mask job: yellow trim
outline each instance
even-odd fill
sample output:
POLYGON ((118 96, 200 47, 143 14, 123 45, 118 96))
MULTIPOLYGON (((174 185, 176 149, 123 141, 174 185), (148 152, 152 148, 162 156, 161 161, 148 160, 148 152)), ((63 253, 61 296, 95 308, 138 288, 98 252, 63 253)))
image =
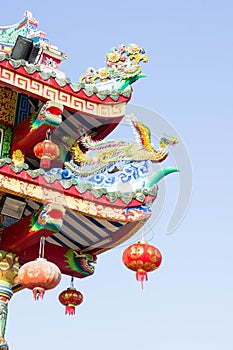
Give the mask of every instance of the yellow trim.
POLYGON ((130 210, 127 216, 124 208, 116 208, 107 205, 103 203, 101 204, 79 198, 69 195, 64 192, 55 191, 47 187, 35 184, 29 183, 25 181, 14 178, 5 174, 0 174, 0 192, 5 192, 9 193, 25 198, 41 202, 42 203, 52 203, 60 205, 71 210, 73 210, 89 216, 93 216, 113 221, 128 222, 140 221, 149 217, 148 215, 136 210, 130 210))

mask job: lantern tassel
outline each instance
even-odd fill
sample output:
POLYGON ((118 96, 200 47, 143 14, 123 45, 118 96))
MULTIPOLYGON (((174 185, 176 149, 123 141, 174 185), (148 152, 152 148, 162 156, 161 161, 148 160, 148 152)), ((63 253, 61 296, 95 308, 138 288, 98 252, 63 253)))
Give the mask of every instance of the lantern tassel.
POLYGON ((67 305, 65 309, 65 314, 71 315, 75 315, 75 307, 72 305, 67 305))
POLYGON ((148 276, 146 271, 142 270, 138 270, 136 273, 136 280, 140 282, 141 284, 142 291, 144 288, 144 280, 148 281, 148 276))
POLYGON ((34 300, 36 301, 40 299, 40 298, 43 299, 45 291, 44 289, 39 287, 34 287, 32 291, 33 291, 34 300))

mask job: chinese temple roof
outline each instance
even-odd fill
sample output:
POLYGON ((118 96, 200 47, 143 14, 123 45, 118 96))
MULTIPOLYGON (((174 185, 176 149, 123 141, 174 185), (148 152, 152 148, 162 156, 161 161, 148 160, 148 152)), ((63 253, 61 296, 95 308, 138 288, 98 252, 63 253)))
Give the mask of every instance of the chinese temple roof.
POLYGON ((120 122, 126 113, 126 104, 131 100, 133 83, 143 77, 140 63, 148 60, 143 48, 133 44, 116 47, 106 54, 103 67, 96 69, 90 66, 77 82, 72 82, 60 69, 60 63, 68 57, 54 45, 50 43, 44 32, 38 29, 38 20, 34 19, 31 12, 25 11, 23 20, 13 25, 0 27, 0 128, 2 139, 0 162, 0 198, 2 203, 7 195, 25 201, 25 209, 22 217, 13 221, 7 220, 4 214, 1 236, 1 249, 12 251, 18 255, 22 264, 37 257, 39 240, 42 235, 46 238, 46 256, 58 265, 62 273, 82 278, 94 273, 94 268, 86 264, 93 256, 116 246, 134 234, 151 214, 151 205, 157 194, 157 183, 147 183, 146 177, 150 174, 150 167, 147 162, 148 153, 162 159, 167 156, 165 151, 151 153, 123 140, 103 141, 120 122), (40 157, 36 155, 35 148, 44 142, 49 129, 52 142, 59 146, 60 157, 54 160, 48 172, 43 169, 40 157), (86 153, 96 147, 97 152, 91 162, 86 153), (85 134, 90 145, 83 145, 80 140, 85 134), (120 178, 127 178, 127 191, 120 178), (75 265, 73 255, 85 254, 78 257, 75 265), (86 161, 80 163, 79 158, 86 161), (131 164, 132 158, 136 165, 131 164), (119 167, 114 165, 119 161, 119 167), (99 173, 102 179, 100 184, 99 173))

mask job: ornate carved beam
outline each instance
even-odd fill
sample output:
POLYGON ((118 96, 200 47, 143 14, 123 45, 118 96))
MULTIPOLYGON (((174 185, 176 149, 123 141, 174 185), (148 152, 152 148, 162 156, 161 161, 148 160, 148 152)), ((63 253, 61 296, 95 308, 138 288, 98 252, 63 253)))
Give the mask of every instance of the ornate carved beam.
POLYGON ((58 232, 62 225, 62 216, 64 215, 65 211, 63 207, 59 205, 47 204, 38 211, 36 211, 32 214, 20 220, 14 224, 9 227, 5 228, 2 232, 2 238, 1 245, 2 249, 14 252, 18 254, 21 251, 30 247, 35 244, 37 244, 42 236, 46 237, 58 232), (53 219, 49 213, 56 211, 56 219, 53 219))
POLYGON ((45 139, 47 129, 54 130, 62 121, 61 113, 63 112, 63 105, 52 101, 49 101, 43 105, 37 113, 34 113, 22 122, 14 127, 14 130, 12 144, 12 152, 16 150, 16 149, 20 149, 24 154, 27 149, 31 149, 36 143, 44 139, 45 139))

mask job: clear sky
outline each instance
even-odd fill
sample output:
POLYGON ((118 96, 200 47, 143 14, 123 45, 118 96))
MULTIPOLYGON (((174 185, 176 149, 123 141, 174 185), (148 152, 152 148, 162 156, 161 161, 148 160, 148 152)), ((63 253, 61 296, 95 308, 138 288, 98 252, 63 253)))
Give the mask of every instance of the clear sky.
POLYGON ((178 132, 189 154, 193 172, 193 193, 189 208, 182 222, 172 234, 167 235, 166 230, 170 214, 166 209, 175 200, 172 183, 175 175, 166 180, 167 190, 165 208, 160 218, 146 234, 146 238, 163 253, 163 262, 160 268, 149 275, 149 281, 142 292, 135 278, 134 273, 126 269, 121 262, 121 256, 126 244, 99 256, 95 274, 91 277, 75 282, 77 288, 83 293, 85 301, 76 311, 76 317, 64 316, 64 310, 57 300, 58 294, 70 284, 66 276, 56 289, 46 293, 43 302, 34 302, 30 290, 17 293, 10 302, 6 338, 12 350, 86 349, 109 350, 127 349, 190 350, 233 350, 232 327, 233 323, 232 300, 233 291, 232 272, 233 256, 232 251, 233 241, 231 217, 232 213, 232 139, 233 41, 232 1, 198 0, 184 1, 180 0, 148 1, 56 1, 12 0, 3 2, 0 13, 0 25, 8 25, 21 21, 25 9, 30 10, 39 21, 39 28, 47 33, 48 39, 69 57, 60 67, 75 83, 89 66, 100 67, 104 65, 105 53, 115 46, 134 42, 145 48, 150 61, 142 67, 147 77, 133 84, 134 93, 131 103, 145 107, 162 115, 178 132))

